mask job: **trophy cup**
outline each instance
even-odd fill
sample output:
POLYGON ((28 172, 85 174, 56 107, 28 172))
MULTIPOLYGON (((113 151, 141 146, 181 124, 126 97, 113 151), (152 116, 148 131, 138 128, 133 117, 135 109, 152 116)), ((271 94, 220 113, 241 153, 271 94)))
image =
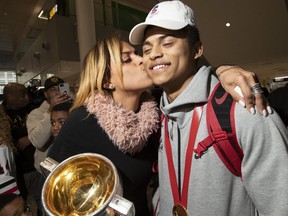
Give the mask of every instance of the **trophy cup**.
POLYGON ((102 155, 91 153, 83 153, 71 157, 58 164, 50 158, 46 158, 40 165, 44 175, 48 175, 43 186, 41 197, 44 209, 47 215, 52 216, 74 216, 78 215, 93 216, 104 216, 108 215, 108 209, 112 210, 116 215, 135 216, 135 209, 133 203, 121 197, 121 186, 119 182, 119 177, 116 169, 113 163, 108 159, 102 155))

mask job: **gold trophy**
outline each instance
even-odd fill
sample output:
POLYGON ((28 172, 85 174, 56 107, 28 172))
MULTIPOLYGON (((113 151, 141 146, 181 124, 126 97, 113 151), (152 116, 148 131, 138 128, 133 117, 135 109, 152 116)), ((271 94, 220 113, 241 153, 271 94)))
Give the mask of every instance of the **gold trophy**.
POLYGON ((45 161, 40 164, 42 171, 45 171, 44 174, 48 175, 43 186, 41 198, 45 212, 50 216, 93 216, 97 215, 101 216, 108 215, 109 209, 115 212, 115 215, 135 216, 135 209, 133 203, 121 197, 121 187, 117 171, 113 163, 108 159, 102 155, 91 153, 83 153, 71 157, 58 164, 50 158, 46 158, 45 161), (50 170, 50 175, 46 172, 50 170))

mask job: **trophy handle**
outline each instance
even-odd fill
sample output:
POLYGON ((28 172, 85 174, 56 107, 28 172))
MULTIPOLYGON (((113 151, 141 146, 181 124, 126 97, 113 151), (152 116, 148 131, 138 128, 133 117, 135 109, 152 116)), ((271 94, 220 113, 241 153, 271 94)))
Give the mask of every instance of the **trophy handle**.
POLYGON ((40 167, 41 171, 45 178, 47 178, 50 173, 56 168, 59 163, 51 158, 50 157, 46 157, 48 158, 44 158, 46 159, 40 163, 40 167))
POLYGON ((134 216, 135 214, 135 208, 133 203, 126 199, 116 194, 114 196, 109 204, 109 208, 110 207, 116 211, 121 215, 126 216, 134 216))

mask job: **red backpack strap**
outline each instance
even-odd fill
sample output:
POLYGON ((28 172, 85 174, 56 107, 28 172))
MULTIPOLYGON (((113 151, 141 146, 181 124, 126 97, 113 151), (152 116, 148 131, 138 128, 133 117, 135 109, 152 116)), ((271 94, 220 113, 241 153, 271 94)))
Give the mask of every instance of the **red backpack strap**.
POLYGON ((195 150, 198 157, 201 157, 206 150, 211 146, 213 147, 219 157, 230 172, 237 176, 241 176, 241 165, 243 157, 243 152, 241 148, 238 143, 236 135, 234 114, 235 102, 231 96, 226 92, 219 83, 214 89, 211 95, 208 100, 207 107, 206 115, 207 127, 209 136, 200 142, 195 150))

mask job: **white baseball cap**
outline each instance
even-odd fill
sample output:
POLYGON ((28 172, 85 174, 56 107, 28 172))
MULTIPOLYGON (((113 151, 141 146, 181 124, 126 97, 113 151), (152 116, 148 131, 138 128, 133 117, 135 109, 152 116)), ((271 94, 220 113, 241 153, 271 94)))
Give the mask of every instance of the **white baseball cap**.
POLYGON ((129 40, 131 44, 136 45, 141 44, 143 41, 144 34, 146 27, 150 25, 159 27, 171 30, 179 30, 187 26, 187 25, 196 26, 194 18, 194 14, 192 9, 178 0, 172 1, 165 1, 158 4, 153 7, 147 16, 144 22, 137 25, 131 30, 129 36, 129 40))

